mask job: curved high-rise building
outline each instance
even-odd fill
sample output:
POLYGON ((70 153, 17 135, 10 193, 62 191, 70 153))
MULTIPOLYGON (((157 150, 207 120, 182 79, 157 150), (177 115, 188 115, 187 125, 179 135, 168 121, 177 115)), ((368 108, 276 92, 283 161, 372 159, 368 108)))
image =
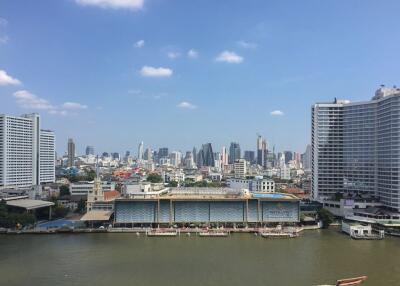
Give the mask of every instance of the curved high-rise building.
POLYGON ((363 194, 369 194, 377 196, 385 207, 400 211, 400 88, 379 88, 374 97, 369 101, 352 103, 345 101, 336 100, 331 103, 317 103, 312 108, 312 192, 314 199, 321 200, 331 197, 338 193, 363 194))

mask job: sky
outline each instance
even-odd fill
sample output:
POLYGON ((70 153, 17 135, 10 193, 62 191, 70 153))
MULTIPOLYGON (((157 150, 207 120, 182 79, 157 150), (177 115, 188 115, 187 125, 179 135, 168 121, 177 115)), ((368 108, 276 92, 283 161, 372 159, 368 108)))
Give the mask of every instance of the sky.
POLYGON ((36 112, 42 116, 42 128, 55 130, 58 154, 64 154, 69 136, 75 140, 78 153, 83 153, 86 145, 93 145, 98 153, 131 151, 136 155, 138 143, 143 140, 145 147, 157 149, 164 146, 184 152, 210 141, 216 151, 232 142, 239 142, 242 150, 255 150, 257 133, 266 138, 271 149, 303 152, 310 141, 310 119, 311 105, 317 102, 332 101, 335 97, 355 101, 369 100, 380 85, 400 85, 400 28, 398 20, 399 1, 336 0, 332 1, 238 0, 226 1, 178 0, 0 0, 0 113, 15 115, 36 112))

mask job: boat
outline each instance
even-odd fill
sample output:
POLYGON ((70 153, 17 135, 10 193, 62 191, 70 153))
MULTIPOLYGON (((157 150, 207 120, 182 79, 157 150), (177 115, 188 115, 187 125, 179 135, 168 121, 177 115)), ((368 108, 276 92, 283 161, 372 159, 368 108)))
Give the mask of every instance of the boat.
POLYGON ((146 233, 148 235, 146 236, 153 237, 172 237, 177 236, 177 232, 168 232, 154 231, 150 231, 146 233))
POLYGON ((202 237, 227 237, 229 233, 227 232, 199 232, 199 236, 202 237))
POLYGON ((358 277, 342 279, 337 280, 336 284, 334 285, 318 285, 321 286, 349 286, 358 285, 365 281, 367 278, 367 276, 361 276, 359 277, 358 277))
POLYGON ((349 278, 337 280, 336 286, 345 286, 358 285, 365 281, 367 278, 367 276, 361 276, 359 277, 349 278))
POLYGON ((293 238, 298 237, 298 234, 296 233, 277 232, 260 232, 260 235, 265 238, 293 238))

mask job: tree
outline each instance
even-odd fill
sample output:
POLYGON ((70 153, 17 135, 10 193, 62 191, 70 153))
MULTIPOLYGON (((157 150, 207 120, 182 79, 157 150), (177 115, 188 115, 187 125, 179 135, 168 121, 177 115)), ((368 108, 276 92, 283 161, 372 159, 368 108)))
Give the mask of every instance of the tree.
POLYGON ((61 198, 63 196, 68 196, 70 195, 70 191, 68 186, 66 185, 62 185, 59 187, 60 193, 61 198))
POLYGON ((86 202, 82 199, 80 199, 80 201, 78 203, 77 207, 76 212, 81 213, 83 213, 85 210, 86 206, 86 202))
POLYGON ((177 187, 178 186, 178 182, 174 181, 170 181, 168 185, 170 187, 177 187))
POLYGON ((53 211, 53 216, 56 218, 64 218, 68 213, 68 208, 66 208, 63 206, 56 206, 53 211))
POLYGON ((153 174, 149 174, 147 177, 147 181, 153 183, 159 183, 163 182, 163 180, 161 176, 155 173, 151 173, 153 174))
POLYGON ((331 223, 333 222, 334 218, 333 214, 327 210, 323 208, 322 208, 318 210, 318 216, 321 221, 322 221, 323 225, 322 227, 324 228, 328 228, 331 223))

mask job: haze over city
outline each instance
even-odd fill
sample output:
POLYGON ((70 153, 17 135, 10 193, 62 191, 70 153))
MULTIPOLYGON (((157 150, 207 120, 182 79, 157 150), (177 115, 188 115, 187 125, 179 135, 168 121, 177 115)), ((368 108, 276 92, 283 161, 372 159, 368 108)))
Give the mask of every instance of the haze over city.
POLYGON ((398 82, 398 52, 400 47, 397 15, 400 5, 397 1, 384 1, 385 5, 375 1, 263 1, 259 2, 239 1, 224 1, 206 2, 149 0, 137 1, 44 0, 40 1, 1 1, 0 6, 0 93, 2 112, 17 115, 39 111, 47 128, 57 132, 57 152, 65 153, 67 138, 75 137, 78 153, 83 153, 85 145, 94 145, 97 152, 136 150, 138 143, 144 141, 146 146, 161 147, 185 151, 206 142, 212 142, 216 149, 233 141, 239 142, 243 150, 255 148, 256 133, 260 133, 279 150, 293 150, 304 152, 306 144, 310 144, 310 112, 312 103, 342 98, 358 101, 369 100, 380 84, 392 85, 398 82))

